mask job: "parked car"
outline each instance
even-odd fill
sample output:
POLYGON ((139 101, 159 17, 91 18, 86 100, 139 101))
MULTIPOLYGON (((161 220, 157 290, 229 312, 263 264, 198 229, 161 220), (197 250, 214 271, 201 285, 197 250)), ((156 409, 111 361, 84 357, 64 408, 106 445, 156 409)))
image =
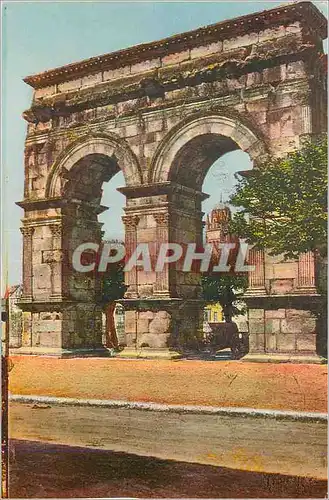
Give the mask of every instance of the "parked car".
POLYGON ((215 355, 217 351, 224 349, 231 348, 232 359, 239 359, 248 353, 248 335, 243 333, 239 332, 236 323, 232 322, 222 322, 220 323, 208 323, 209 327, 205 333, 204 339, 202 345, 203 349, 208 350, 211 354, 215 355))

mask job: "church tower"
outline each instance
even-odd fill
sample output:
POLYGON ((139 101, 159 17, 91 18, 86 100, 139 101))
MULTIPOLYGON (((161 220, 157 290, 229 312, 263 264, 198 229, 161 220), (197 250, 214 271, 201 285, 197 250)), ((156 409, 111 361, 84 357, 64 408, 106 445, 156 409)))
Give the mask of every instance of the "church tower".
POLYGON ((206 243, 227 243, 232 241, 232 237, 229 233, 228 227, 231 219, 231 211, 228 206, 221 202, 216 205, 213 209, 210 214, 207 215, 206 222, 206 243))

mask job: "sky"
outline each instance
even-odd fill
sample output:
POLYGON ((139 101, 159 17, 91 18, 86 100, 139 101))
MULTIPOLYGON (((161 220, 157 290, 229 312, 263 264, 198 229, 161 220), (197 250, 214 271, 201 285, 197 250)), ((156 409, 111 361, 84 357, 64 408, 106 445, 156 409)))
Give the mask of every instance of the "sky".
MULTIPOLYGON (((21 263, 22 241, 19 229, 24 212, 14 203, 23 199, 24 165, 24 143, 26 131, 26 123, 21 117, 22 112, 29 108, 33 89, 22 81, 25 76, 90 57, 110 52, 137 44, 162 38, 178 33, 239 16, 275 7, 283 3, 275 1, 177 2, 104 2, 49 2, 43 1, 31 2, 2 2, 2 5, 2 187, 2 237, 4 266, 8 257, 9 284, 19 283, 21 279, 21 263)), ((222 197, 227 200, 234 187, 234 172, 252 167, 247 154, 237 151, 225 155, 210 168, 202 189, 211 196, 203 205, 203 210, 208 213, 222 197)), ((107 235, 120 238, 124 235, 121 219, 124 198, 115 188, 124 186, 123 177, 121 172, 105 185, 102 203, 110 207, 101 217, 107 235)), ((313 2, 327 16, 327 2, 313 2)))

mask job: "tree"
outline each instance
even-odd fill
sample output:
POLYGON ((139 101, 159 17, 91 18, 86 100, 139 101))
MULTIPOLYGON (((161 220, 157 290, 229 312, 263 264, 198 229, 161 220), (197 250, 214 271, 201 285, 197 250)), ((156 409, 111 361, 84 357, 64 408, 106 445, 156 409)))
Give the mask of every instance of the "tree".
POLYGON ((115 301, 123 298, 125 292, 127 287, 124 282, 124 261, 110 264, 107 269, 106 273, 101 278, 101 300, 106 316, 106 345, 109 347, 118 348, 118 341, 114 319, 115 301))
POLYGON ((289 154, 284 158, 270 158, 263 164, 238 180, 238 185, 230 201, 234 206, 243 208, 235 214, 230 224, 230 231, 246 239, 248 243, 255 244, 261 248, 267 248, 272 255, 278 255, 283 254, 285 258, 296 258, 301 252, 314 251, 326 257, 327 247, 327 137, 312 142, 306 142, 300 149, 289 154))
POLYGON ((243 309, 239 308, 236 302, 240 300, 248 285, 248 276, 237 275, 209 273, 202 275, 202 279, 203 297, 206 302, 220 303, 222 307, 225 320, 225 322, 231 322, 233 316, 243 313, 243 309))

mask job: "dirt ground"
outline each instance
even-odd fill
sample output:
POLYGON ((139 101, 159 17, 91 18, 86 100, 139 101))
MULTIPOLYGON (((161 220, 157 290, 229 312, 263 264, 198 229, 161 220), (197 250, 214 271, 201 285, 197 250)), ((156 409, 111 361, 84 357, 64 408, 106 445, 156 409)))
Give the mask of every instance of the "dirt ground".
POLYGON ((53 396, 79 398, 108 399, 175 404, 224 406, 303 411, 327 412, 327 365, 253 363, 237 361, 225 361, 217 362, 194 360, 179 360, 175 361, 157 360, 128 360, 109 358, 87 358, 59 359, 47 357, 12 356, 13 368, 10 373, 9 389, 12 394, 53 396))

